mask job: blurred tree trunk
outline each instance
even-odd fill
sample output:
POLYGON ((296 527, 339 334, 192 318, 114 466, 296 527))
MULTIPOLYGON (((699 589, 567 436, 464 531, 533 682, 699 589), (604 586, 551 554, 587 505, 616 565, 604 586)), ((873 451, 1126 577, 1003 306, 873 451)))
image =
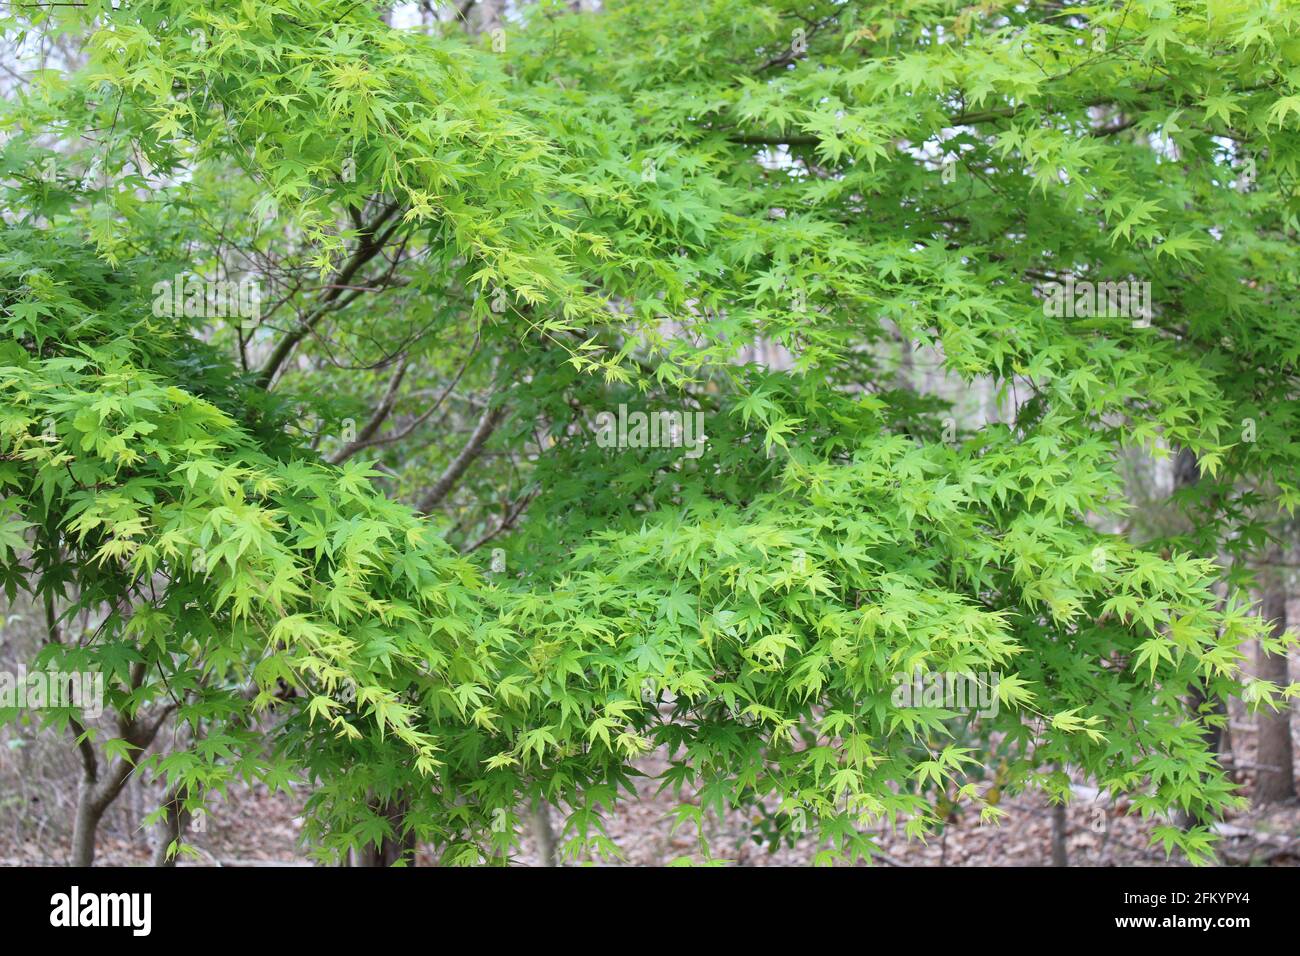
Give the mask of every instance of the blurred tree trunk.
POLYGON ((1067 805, 1062 801, 1052 807, 1052 821, 1051 844, 1052 867, 1065 867, 1069 866, 1066 840, 1067 832, 1067 805))
MULTIPOLYGON (((1174 461, 1173 484, 1175 493, 1182 489, 1196 485, 1200 479, 1199 463, 1195 454, 1186 448, 1180 448, 1174 461)), ((1188 702, 1189 712, 1194 715, 1201 716, 1203 706, 1208 702, 1203 689, 1199 684, 1194 687, 1188 702)), ((1221 727, 1211 726, 1205 729, 1205 736, 1209 745, 1214 753, 1222 755, 1224 741, 1221 727)), ((1220 698, 1216 698, 1210 711, 1214 715, 1226 716, 1225 702, 1220 698)))
MULTIPOLYGON (((1296 796, 1294 777, 1289 701, 1277 712, 1264 708, 1257 712, 1258 729, 1257 754, 1258 773, 1254 796, 1255 805, 1261 805, 1286 801, 1296 796)), ((1265 620, 1273 621, 1272 636, 1280 636, 1287 628, 1287 594, 1284 575, 1277 566, 1280 553, 1275 551, 1270 554, 1275 559, 1264 572, 1261 614, 1265 620)), ((1257 678, 1285 687, 1289 682, 1288 657, 1284 654, 1271 654, 1260 645, 1257 655, 1257 678)))
POLYGON ((538 848, 538 855, 542 866, 551 867, 558 866, 555 835, 550 820, 549 805, 539 798, 534 798, 531 808, 531 812, 534 834, 538 848))
POLYGON ((468 10, 468 15, 464 18, 467 32, 476 35, 487 31, 501 25, 505 8, 505 0, 477 0, 468 10))
MULTIPOLYGON (((1197 484, 1200 479, 1199 463, 1195 453, 1186 448, 1180 448, 1173 462, 1173 493, 1197 484)), ((1198 683, 1193 686, 1187 702, 1189 714, 1199 719, 1207 717, 1221 717, 1226 719, 1226 702, 1218 696, 1209 701, 1202 685, 1198 683)), ((1223 727, 1206 725, 1203 735, 1211 751, 1218 756, 1221 764, 1225 746, 1223 727)), ((1178 823, 1184 830, 1201 822, 1195 812, 1179 811, 1178 823)))

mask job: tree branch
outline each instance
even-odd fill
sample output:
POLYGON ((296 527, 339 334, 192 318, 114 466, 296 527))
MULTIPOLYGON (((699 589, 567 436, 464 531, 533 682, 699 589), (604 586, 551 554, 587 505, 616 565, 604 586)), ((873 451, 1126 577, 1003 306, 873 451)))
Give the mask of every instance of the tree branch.
POLYGON ((512 528, 527 507, 540 491, 540 489, 534 489, 533 491, 524 493, 508 510, 506 514, 492 531, 488 532, 464 549, 463 553, 468 554, 475 551, 502 533, 512 528))
POLYGON ((481 454, 488 439, 505 415, 505 409, 499 406, 494 408, 489 404, 488 408, 484 411, 468 441, 457 457, 451 462, 417 506, 417 510, 424 513, 432 511, 445 498, 476 458, 481 454))
POLYGON ((391 413, 396 401, 396 396, 408 368, 407 360, 403 358, 392 378, 379 405, 353 441, 349 442, 346 446, 329 459, 330 463, 336 465, 341 464, 366 445, 391 413))
MULTIPOLYGON (((320 302, 301 322, 282 339, 257 375, 256 384, 263 389, 269 388, 272 380, 296 347, 335 306, 344 288, 348 286, 359 270, 379 253, 401 224, 400 220, 377 236, 376 232, 398 212, 400 205, 393 203, 388 205, 364 231, 359 244, 346 264, 335 274, 320 302)), ((340 304, 345 304, 360 295, 362 291, 357 291, 340 304)))

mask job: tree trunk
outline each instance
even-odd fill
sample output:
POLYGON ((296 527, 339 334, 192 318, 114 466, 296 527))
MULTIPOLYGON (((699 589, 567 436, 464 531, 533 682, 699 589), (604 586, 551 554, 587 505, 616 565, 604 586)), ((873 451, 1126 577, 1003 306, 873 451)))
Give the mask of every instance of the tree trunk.
MULTIPOLYGON (((1200 480, 1199 462, 1195 453, 1186 448, 1179 448, 1173 462, 1173 492, 1196 485, 1200 480)), ((1202 711, 1209 700, 1202 685, 1197 683, 1193 687, 1187 702, 1189 716, 1199 720, 1212 715, 1226 715, 1226 704, 1222 698, 1215 697, 1208 713, 1202 711)), ((1221 727, 1206 726, 1203 735, 1211 752, 1218 757, 1222 756, 1224 740, 1221 727)), ((1176 814, 1176 824, 1185 829, 1198 825, 1203 815, 1193 810, 1179 810, 1176 814)))
POLYGON ((415 848, 414 834, 402 833, 402 823, 408 808, 404 799, 378 803, 372 803, 372 809, 387 818, 393 830, 393 835, 382 838, 378 845, 370 843, 357 850, 353 850, 351 856, 351 865, 357 867, 391 867, 406 857, 408 862, 412 862, 415 848))
POLYGON ((92 867, 95 859, 97 829, 104 813, 106 807, 100 806, 96 798, 94 781, 83 780, 79 792, 74 827, 70 864, 75 867, 92 867))
POLYGON ((556 851, 556 842, 549 815, 549 806, 539 798, 534 798, 531 809, 531 813, 534 836, 537 843, 539 858, 542 866, 549 867, 558 866, 556 851))
POLYGON ((1052 807, 1052 821, 1051 844, 1052 866, 1057 867, 1069 867, 1068 854, 1066 843, 1067 827, 1067 812, 1066 803, 1062 801, 1052 807))
MULTIPOLYGON (((1286 801, 1296 796, 1294 777, 1289 702, 1284 702, 1282 709, 1276 712, 1266 709, 1257 711, 1258 737, 1256 762, 1259 766, 1253 802, 1260 805, 1286 801)), ((1270 567, 1266 582, 1261 611, 1264 618, 1273 622, 1272 635, 1278 637, 1285 631, 1287 624, 1286 591, 1281 575, 1270 567)), ((1257 677, 1283 687, 1289 683, 1287 655, 1269 653, 1261 645, 1257 655, 1257 677)))
MULTIPOLYGON (((83 768, 83 777, 79 790, 72 843, 71 865, 79 867, 92 867, 95 858, 97 829, 108 808, 118 796, 132 773, 133 766, 124 760, 118 759, 110 768, 104 779, 99 779, 97 764, 89 763, 83 768)), ((88 747, 88 740, 82 743, 88 747)))
POLYGON ((470 8, 469 15, 464 22, 468 33, 478 35, 501 25, 506 4, 503 0, 479 0, 470 8))

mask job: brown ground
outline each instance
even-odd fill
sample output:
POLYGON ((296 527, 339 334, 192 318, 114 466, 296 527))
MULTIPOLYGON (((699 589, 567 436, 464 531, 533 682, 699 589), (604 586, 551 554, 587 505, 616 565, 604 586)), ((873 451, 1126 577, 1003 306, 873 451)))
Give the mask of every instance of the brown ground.
MULTIPOLYGON (((79 762, 65 735, 12 724, 0 729, 0 865, 66 864, 79 762)), ((999 825, 981 825, 977 812, 966 811, 927 844, 906 841, 900 832, 877 834, 883 866, 1049 865, 1051 858, 1052 809, 1040 794, 1004 799, 1006 817, 999 825)), ((259 790, 235 789, 227 801, 210 806, 201 832, 191 832, 189 840, 198 853, 181 865, 311 865, 299 841, 303 794, 273 796, 259 790)), ((1070 866, 1182 865, 1147 845, 1156 822, 1129 816, 1125 807, 1104 804, 1081 782, 1065 814, 1070 866)), ((624 865, 663 865, 681 858, 701 860, 693 827, 675 831, 669 814, 677 799, 669 793, 657 794, 654 776, 664 768, 663 755, 653 754, 642 761, 638 800, 621 803, 607 817, 609 836, 622 849, 624 865)), ((1234 815, 1221 825, 1223 861, 1232 865, 1300 865, 1300 804, 1295 803, 1234 815)), ((97 863, 111 865, 149 864, 152 844, 142 821, 158 805, 160 793, 154 785, 133 779, 101 825, 97 863)), ((810 839, 771 852, 749 839, 751 821, 737 810, 719 819, 707 817, 706 832, 714 856, 742 866, 807 865, 819 850, 810 839)), ((1233 701, 1226 761, 1249 798, 1253 781, 1255 718, 1233 701)), ((41 637, 34 626, 21 634, 22 615, 0 617, 0 658, 28 656, 41 637)), ((516 864, 539 865, 534 843, 527 838, 516 864)), ((1294 753, 1300 759, 1300 719, 1292 718, 1294 753)), ((422 851, 417 862, 432 865, 432 855, 422 851)), ((562 825, 559 812, 551 811, 557 832, 562 825)))
MULTIPOLYGON (((1000 825, 981 825, 977 813, 967 811, 928 844, 907 841, 900 832, 880 834, 881 865, 912 866, 1050 865, 1052 809, 1041 795, 1025 795, 1003 802, 1008 815, 1000 825)), ((197 854, 180 865, 311 865, 299 844, 301 800, 244 789, 212 809, 203 822, 203 830, 189 835, 197 854)), ((1070 866, 1162 866, 1184 864, 1146 846, 1154 824, 1099 801, 1083 786, 1065 812, 1070 866)), ((674 831, 668 813, 676 799, 668 794, 654 795, 658 784, 649 777, 637 781, 641 799, 619 805, 608 817, 609 834, 624 853, 623 865, 656 866, 682 858, 701 860, 692 826, 674 831)), ((1230 865, 1300 865, 1300 803, 1235 816, 1224 824, 1223 856, 1230 865)), ((715 856, 742 866, 809 865, 817 849, 811 839, 771 851, 749 839, 749 823, 739 811, 709 822, 706 832, 715 856)), ((32 833, 19 840, 14 829, 0 830, 0 863, 11 865, 66 862, 66 842, 50 834, 39 840, 32 833)), ((97 863, 104 865, 148 865, 149 842, 142 830, 118 819, 103 831, 97 863)), ((529 833, 517 865, 538 865, 534 841, 529 833)), ((664 766, 661 758, 651 756, 641 766, 650 775, 664 766)), ((418 863, 432 865, 432 856, 422 851, 418 863)), ((560 816, 551 811, 558 831, 560 816)))

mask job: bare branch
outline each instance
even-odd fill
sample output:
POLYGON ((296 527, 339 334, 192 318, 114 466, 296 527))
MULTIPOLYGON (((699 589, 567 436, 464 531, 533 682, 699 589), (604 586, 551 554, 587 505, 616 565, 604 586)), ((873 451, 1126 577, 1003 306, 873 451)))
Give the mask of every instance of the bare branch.
POLYGON ((457 457, 451 462, 417 506, 418 511, 428 513, 438 506, 453 488, 468 468, 481 453, 488 439, 506 414, 504 407, 494 407, 489 404, 488 408, 484 411, 468 441, 457 457))
POLYGON ((366 445, 391 413, 396 401, 397 394, 408 368, 408 361, 404 358, 399 364, 387 387, 383 398, 373 414, 360 431, 355 439, 328 460, 332 464, 341 464, 366 445))
POLYGON ((391 203, 385 207, 372 223, 366 228, 357 247, 348 261, 334 276, 320 302, 302 321, 281 340, 258 374, 256 381, 259 387, 266 389, 297 346, 330 311, 347 304, 363 293, 357 290, 340 302, 340 294, 351 282, 361 268, 378 254, 401 225, 400 219, 377 236, 377 231, 400 210, 399 204, 391 203))
POLYGON ((494 530, 487 533, 465 548, 463 553, 472 553, 504 532, 512 528, 527 507, 540 491, 540 489, 535 489, 522 495, 510 508, 494 530))
POLYGON ((364 441, 358 440, 350 454, 354 454, 368 447, 391 444, 407 437, 428 420, 441 406, 458 383, 474 357, 477 350, 477 342, 452 380, 438 395, 430 407, 400 430, 382 437, 372 437, 364 441))

